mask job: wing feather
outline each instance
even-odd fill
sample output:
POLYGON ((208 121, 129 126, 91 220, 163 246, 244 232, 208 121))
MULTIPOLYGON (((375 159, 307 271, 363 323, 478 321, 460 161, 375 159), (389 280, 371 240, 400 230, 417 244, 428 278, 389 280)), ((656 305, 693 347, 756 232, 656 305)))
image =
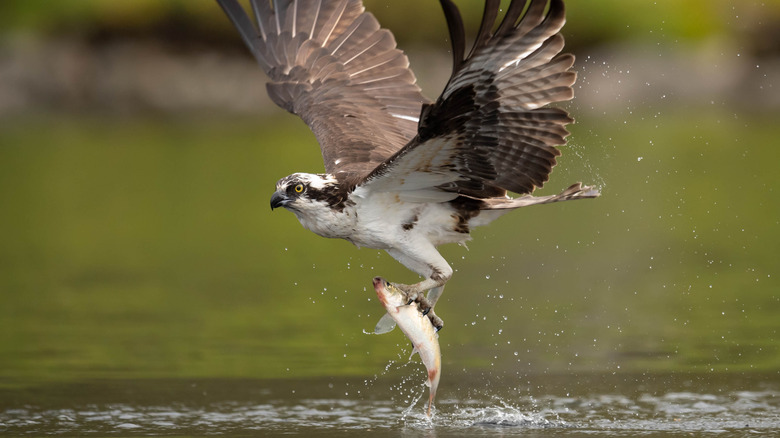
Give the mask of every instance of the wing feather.
POLYGON ((453 46, 453 73, 441 95, 434 104, 425 105, 420 116, 417 137, 379 166, 360 184, 373 190, 419 191, 428 194, 433 187, 454 197, 461 195, 479 198, 502 197, 509 191, 521 194, 531 193, 546 182, 560 152, 555 146, 563 145, 568 134, 565 125, 573 121, 564 110, 546 107, 551 103, 568 100, 573 97, 572 86, 577 76, 570 69, 575 59, 569 54, 560 55, 564 42, 559 32, 566 20, 562 0, 512 0, 500 24, 496 25, 500 1, 486 1, 484 15, 473 47, 465 58, 465 33, 459 12, 451 0, 440 0, 447 19, 453 46))
POLYGON ((416 135, 417 121, 422 105, 428 102, 422 95, 408 64, 408 59, 397 47, 393 35, 380 27, 373 15, 366 12, 360 0, 273 0, 251 0, 256 25, 251 21, 237 0, 217 0, 238 30, 245 43, 271 80, 266 86, 269 96, 279 106, 301 117, 314 133, 320 145, 326 171, 337 176, 363 177, 409 142, 416 135))

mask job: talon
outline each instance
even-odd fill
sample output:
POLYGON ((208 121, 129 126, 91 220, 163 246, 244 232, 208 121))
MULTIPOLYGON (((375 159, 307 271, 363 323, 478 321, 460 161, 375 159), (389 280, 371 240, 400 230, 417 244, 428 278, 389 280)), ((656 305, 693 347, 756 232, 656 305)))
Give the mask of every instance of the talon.
POLYGON ((408 292, 406 292, 407 298, 407 305, 409 305, 415 302, 417 302, 418 298, 418 296, 408 292))
POLYGON ((428 315, 431 310, 432 310, 432 306, 430 302, 425 296, 424 294, 420 293, 417 297, 416 301, 420 304, 419 305, 421 311, 423 315, 428 315))
POLYGON ((418 296, 414 294, 409 291, 409 286, 404 284, 397 283, 393 285, 403 292, 406 296, 407 301, 406 304, 409 305, 418 300, 418 296))
POLYGON ((436 315, 432 310, 433 309, 429 309, 429 311, 427 315, 430 320, 436 331, 436 332, 440 331, 443 327, 443 320, 436 315))

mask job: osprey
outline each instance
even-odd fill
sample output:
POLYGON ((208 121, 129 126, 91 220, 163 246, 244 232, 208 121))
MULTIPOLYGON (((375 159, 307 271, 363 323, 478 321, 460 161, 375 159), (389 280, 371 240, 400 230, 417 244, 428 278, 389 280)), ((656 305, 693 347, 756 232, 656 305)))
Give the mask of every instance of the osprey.
MULTIPOLYGON (((451 77, 435 103, 423 97, 404 53, 397 48, 392 32, 381 28, 374 16, 365 10, 360 0, 273 0, 251 0, 255 25, 237 0, 217 0, 268 77, 267 92, 276 104, 303 119, 318 139, 326 173, 296 173, 279 180, 270 202, 272 209, 282 207, 294 213, 304 227, 323 237, 345 239, 357 246, 381 249, 424 279, 412 285, 398 285, 411 300, 419 301, 438 330, 444 324, 431 310, 454 272, 435 247, 446 243, 465 243, 472 228, 487 224, 511 210, 524 206, 600 196, 596 189, 576 183, 557 195, 537 197, 530 194, 548 179, 568 132, 564 126, 574 120, 563 110, 546 106, 573 98, 573 55, 560 53, 565 41, 559 32, 565 22, 563 0, 512 0, 501 20, 497 19, 501 0, 487 0, 474 44, 466 55, 465 29, 459 11, 451 0, 440 0, 451 37, 453 60, 451 77)), ((377 326, 377 333, 389 331, 396 325, 386 315, 377 326)))

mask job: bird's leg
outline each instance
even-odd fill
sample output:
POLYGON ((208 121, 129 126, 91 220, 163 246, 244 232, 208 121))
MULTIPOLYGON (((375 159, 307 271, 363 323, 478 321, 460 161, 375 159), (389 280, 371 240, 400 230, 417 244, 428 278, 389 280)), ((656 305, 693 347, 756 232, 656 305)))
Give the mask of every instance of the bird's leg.
POLYGON ((423 315, 427 315, 438 332, 443 326, 443 320, 434 313, 433 308, 444 290, 444 284, 430 288, 426 297, 423 290, 419 290, 416 286, 426 281, 424 281, 413 285, 396 284, 394 285, 407 294, 408 303, 418 302, 423 315))
POLYGON ((431 320, 437 331, 443 327, 443 321, 431 310, 442 293, 444 284, 451 278, 453 272, 451 267, 438 252, 433 245, 428 246, 417 246, 407 251, 394 248, 385 251, 408 268, 426 278, 418 283, 410 285, 395 284, 400 289, 406 293, 407 300, 420 303, 420 308, 431 320), (430 291, 427 298, 423 293, 430 291))
POLYGON ((438 332, 443 326, 443 320, 436 315, 433 308, 441 295, 444 289, 444 285, 436 287, 429 290, 427 294, 427 300, 430 307, 427 315, 438 332))
POLYGON ((435 306, 436 302, 437 302, 443 292, 444 288, 445 285, 441 285, 441 286, 430 289, 427 294, 427 298, 431 305, 431 307, 435 306))

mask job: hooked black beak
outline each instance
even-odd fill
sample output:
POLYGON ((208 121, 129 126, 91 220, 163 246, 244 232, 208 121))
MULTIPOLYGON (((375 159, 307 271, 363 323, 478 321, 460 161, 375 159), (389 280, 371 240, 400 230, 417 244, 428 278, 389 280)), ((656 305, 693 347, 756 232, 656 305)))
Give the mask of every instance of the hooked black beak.
POLYGON ((270 205, 272 210, 276 208, 284 206, 287 203, 288 199, 285 195, 284 193, 281 193, 277 191, 272 196, 270 201, 270 205))

